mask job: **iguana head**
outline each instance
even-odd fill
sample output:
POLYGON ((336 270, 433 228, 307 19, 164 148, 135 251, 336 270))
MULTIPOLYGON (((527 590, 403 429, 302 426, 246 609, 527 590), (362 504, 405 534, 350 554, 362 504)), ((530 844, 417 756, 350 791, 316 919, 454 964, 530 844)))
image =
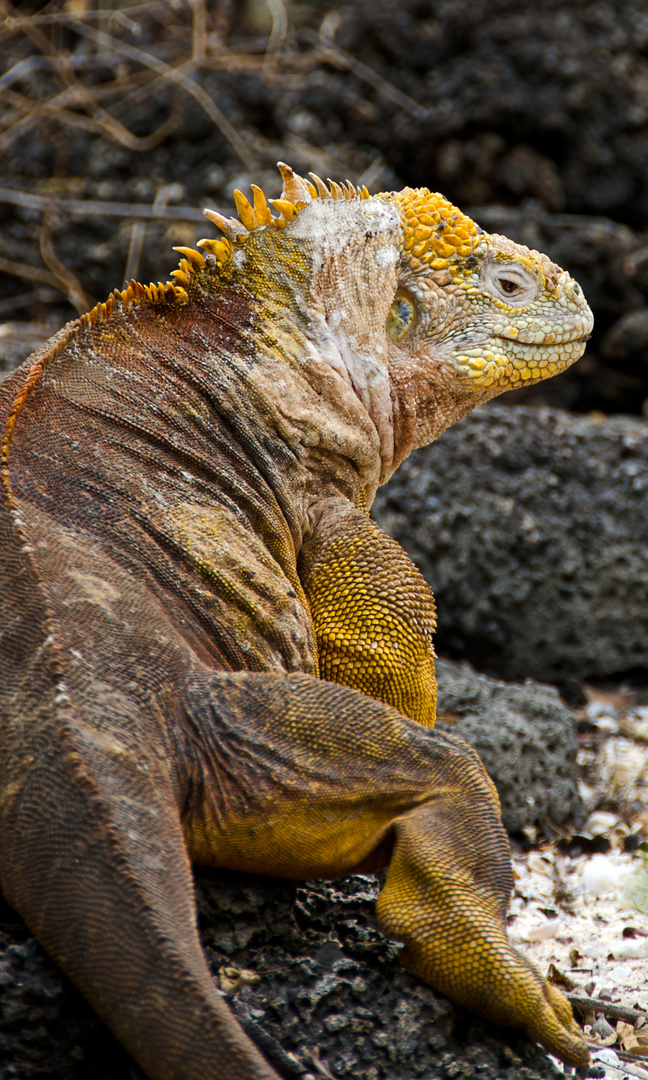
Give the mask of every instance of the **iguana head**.
POLYGON ((517 244, 502 236, 486 234, 469 218, 440 195, 424 189, 405 191, 379 196, 395 203, 401 211, 404 234, 398 286, 386 324, 386 336, 412 354, 425 347, 444 359, 469 391, 492 389, 497 393, 556 374, 581 356, 592 328, 592 315, 577 282, 544 255, 517 244))
MULTIPOLYGON (((239 192, 234 192, 240 220, 228 219, 206 210, 228 239, 200 241, 208 261, 224 275, 237 274, 264 300, 270 320, 273 294, 278 296, 277 309, 288 310, 319 357, 327 360, 364 405, 378 431, 382 463, 381 483, 412 450, 433 440, 454 420, 505 390, 533 383, 562 371, 581 356, 592 328, 592 315, 577 282, 544 255, 483 230, 446 199, 423 188, 370 196, 366 188, 299 177, 288 165, 278 165, 285 184, 282 197, 271 204, 280 215, 274 217, 260 189, 254 188, 254 206, 239 192)), ((185 260, 176 275, 179 284, 187 284, 196 265, 185 260)))

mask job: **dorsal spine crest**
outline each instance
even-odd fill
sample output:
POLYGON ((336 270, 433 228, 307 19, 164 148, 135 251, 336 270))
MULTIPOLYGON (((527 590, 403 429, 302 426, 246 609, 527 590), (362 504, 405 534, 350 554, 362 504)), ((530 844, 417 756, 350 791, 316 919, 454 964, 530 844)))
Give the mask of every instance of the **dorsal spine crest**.
POLYGON ((225 217, 217 211, 207 209, 203 212, 225 235, 219 239, 207 238, 199 240, 196 248, 178 246, 174 248, 182 256, 178 268, 171 272, 172 280, 144 285, 134 280, 127 283, 123 290, 115 289, 104 302, 100 302, 80 317, 51 349, 35 363, 22 396, 11 413, 0 447, 1 468, 6 469, 9 441, 18 415, 27 397, 47 366, 62 353, 75 338, 87 330, 105 324, 116 312, 127 313, 139 304, 167 304, 177 306, 185 305, 189 299, 188 291, 202 274, 224 266, 231 258, 237 243, 243 242, 254 231, 265 228, 284 229, 314 200, 365 200, 371 197, 366 186, 355 187, 348 179, 340 183, 330 180, 326 183, 316 173, 309 173, 311 179, 301 177, 287 164, 279 162, 278 167, 283 183, 282 198, 268 200, 260 187, 252 183, 253 203, 238 189, 233 193, 239 219, 225 217), (270 207, 279 213, 273 217, 270 207))
POLYGON ((312 181, 299 176, 289 165, 279 161, 278 168, 283 181, 283 190, 281 198, 268 200, 260 187, 252 183, 253 203, 238 188, 232 192, 239 218, 228 218, 216 210, 204 209, 205 216, 220 229, 224 236, 218 239, 204 238, 197 242, 197 248, 207 252, 207 260, 198 250, 180 246, 174 249, 184 256, 171 276, 183 287, 188 288, 206 268, 223 267, 231 257, 236 245, 243 242, 254 232, 268 227, 279 230, 285 229, 307 205, 316 199, 337 199, 363 200, 371 197, 366 185, 357 188, 348 180, 338 183, 329 179, 328 184, 311 172, 312 181), (272 216, 271 207, 277 212, 278 216, 272 216))
MULTIPOLYGON (((366 186, 356 187, 348 180, 338 183, 329 179, 328 184, 314 173, 310 173, 312 181, 299 176, 289 165, 279 161, 278 168, 283 180, 283 191, 280 198, 267 200, 263 190, 256 185, 251 185, 254 198, 253 205, 240 189, 234 189, 233 195, 239 219, 228 218, 214 210, 205 209, 204 214, 224 233, 231 246, 245 239, 250 233, 267 226, 283 230, 308 205, 315 199, 349 199, 354 200, 371 198, 366 186), (272 217, 270 205, 278 211, 279 217, 272 217)), ((211 241, 200 240, 197 245, 210 250, 211 241)), ((221 252, 213 251, 221 262, 221 252)))

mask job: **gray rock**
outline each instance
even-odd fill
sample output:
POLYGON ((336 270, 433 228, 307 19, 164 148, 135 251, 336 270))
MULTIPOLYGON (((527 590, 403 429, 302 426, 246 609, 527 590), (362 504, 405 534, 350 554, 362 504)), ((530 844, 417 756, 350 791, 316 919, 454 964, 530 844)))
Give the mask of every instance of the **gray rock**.
POLYGON ((521 685, 507 684, 476 673, 467 665, 438 660, 437 665, 439 726, 464 738, 478 753, 497 788, 501 803, 504 824, 509 832, 517 832, 527 825, 552 823, 559 825, 567 822, 579 824, 583 817, 583 806, 579 795, 576 759, 577 746, 574 715, 562 702, 555 688, 528 681, 521 685))
MULTIPOLYGON (((375 927, 373 912, 379 884, 373 875, 360 875, 345 881, 298 884, 198 868, 196 878, 200 927, 207 958, 215 978, 222 966, 252 969, 261 976, 257 984, 245 986, 228 1001, 241 1024, 285 1080, 310 1080, 321 1075, 358 1080, 438 1080, 479 1076, 480 1080, 559 1080, 562 1075, 534 1041, 511 1029, 502 1028, 458 1008, 403 970, 398 962, 399 945, 386 941, 375 927)), ((0 1078, 13 1080, 146 1080, 141 1072, 21 923, 0 901, 0 1078)))
POLYGON ((648 423, 625 417, 597 419, 555 410, 492 406, 482 407, 449 429, 437 443, 412 455, 375 499, 374 515, 383 527, 402 543, 435 591, 439 616, 437 647, 469 661, 479 670, 515 681, 529 677, 559 684, 574 678, 615 677, 648 664, 648 423))
POLYGON ((590 1034, 595 1035, 600 1035, 603 1039, 607 1038, 615 1032, 615 1028, 612 1027, 602 1015, 596 1021, 591 1028, 590 1034))
POLYGON ((625 359, 628 355, 641 354, 644 358, 648 347, 648 308, 643 307, 626 312, 613 324, 606 334, 601 344, 601 352, 603 356, 612 359, 625 359))

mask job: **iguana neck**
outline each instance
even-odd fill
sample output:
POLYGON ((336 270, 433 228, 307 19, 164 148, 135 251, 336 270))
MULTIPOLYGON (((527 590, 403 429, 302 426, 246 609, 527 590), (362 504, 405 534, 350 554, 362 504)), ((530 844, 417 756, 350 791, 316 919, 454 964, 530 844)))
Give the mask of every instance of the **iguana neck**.
MULTIPOLYGON (((290 448, 294 456, 291 481, 297 512, 307 519, 313 503, 339 493, 357 504, 373 499, 386 459, 393 460, 392 409, 388 373, 375 363, 376 378, 365 378, 372 358, 358 357, 350 347, 343 329, 322 303, 319 278, 323 270, 302 242, 288 241, 284 233, 279 244, 273 232, 253 236, 229 267, 211 278, 204 278, 200 297, 189 291, 194 319, 202 319, 208 307, 218 319, 235 304, 238 327, 237 362, 244 380, 252 372, 259 422, 290 448), (382 409, 383 425, 376 423, 376 414, 382 409), (242 318, 241 303, 247 308, 247 317, 242 318)), ((232 370, 234 360, 231 344, 226 351, 214 351, 215 378, 221 381, 220 368, 224 363, 232 370)), ((274 469, 272 460, 265 463, 265 468, 274 469)))
POLYGON ((452 423, 498 392, 468 387, 444 356, 433 357, 427 350, 419 357, 408 355, 405 361, 383 332, 396 286, 397 269, 383 233, 369 230, 337 251, 326 233, 309 239, 269 230, 251 234, 230 271, 234 287, 247 297, 254 319, 243 350, 258 358, 256 381, 279 410, 283 423, 281 436, 301 445, 301 454, 309 475, 308 492, 318 500, 333 489, 369 507, 380 484, 385 483, 411 451, 436 439, 452 423))

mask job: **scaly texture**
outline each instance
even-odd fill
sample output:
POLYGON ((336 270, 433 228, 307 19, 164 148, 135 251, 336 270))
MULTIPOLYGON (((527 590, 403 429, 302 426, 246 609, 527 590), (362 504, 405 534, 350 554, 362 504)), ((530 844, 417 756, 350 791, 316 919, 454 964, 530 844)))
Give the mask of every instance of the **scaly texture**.
POLYGON ((436 691, 433 639, 435 620, 434 599, 428 586, 399 545, 384 534, 375 523, 361 511, 339 506, 320 523, 315 539, 302 545, 298 564, 300 576, 308 596, 318 649, 320 677, 354 687, 397 708, 403 714, 430 726, 435 723, 436 691))
POLYGON ((406 941, 405 963, 431 984, 487 1016, 523 1027, 568 1062, 584 1066, 588 1055, 566 1002, 507 943, 504 921, 512 880, 497 796, 477 757, 461 740, 434 731, 433 596, 407 556, 366 517, 377 487, 416 446, 424 445, 477 404, 514 385, 542 379, 582 354, 592 317, 576 283, 543 256, 483 232, 443 198, 423 190, 370 196, 348 184, 303 179, 281 164, 284 192, 269 204, 258 187, 252 203, 237 191, 238 221, 209 212, 226 236, 184 249, 174 282, 128 286, 60 333, 0 388, 0 461, 3 498, 0 522, 0 876, 3 892, 153 1080, 269 1080, 276 1075, 232 1019, 213 985, 197 937, 189 860, 292 878, 330 876, 389 865, 377 915, 386 931, 406 941))

